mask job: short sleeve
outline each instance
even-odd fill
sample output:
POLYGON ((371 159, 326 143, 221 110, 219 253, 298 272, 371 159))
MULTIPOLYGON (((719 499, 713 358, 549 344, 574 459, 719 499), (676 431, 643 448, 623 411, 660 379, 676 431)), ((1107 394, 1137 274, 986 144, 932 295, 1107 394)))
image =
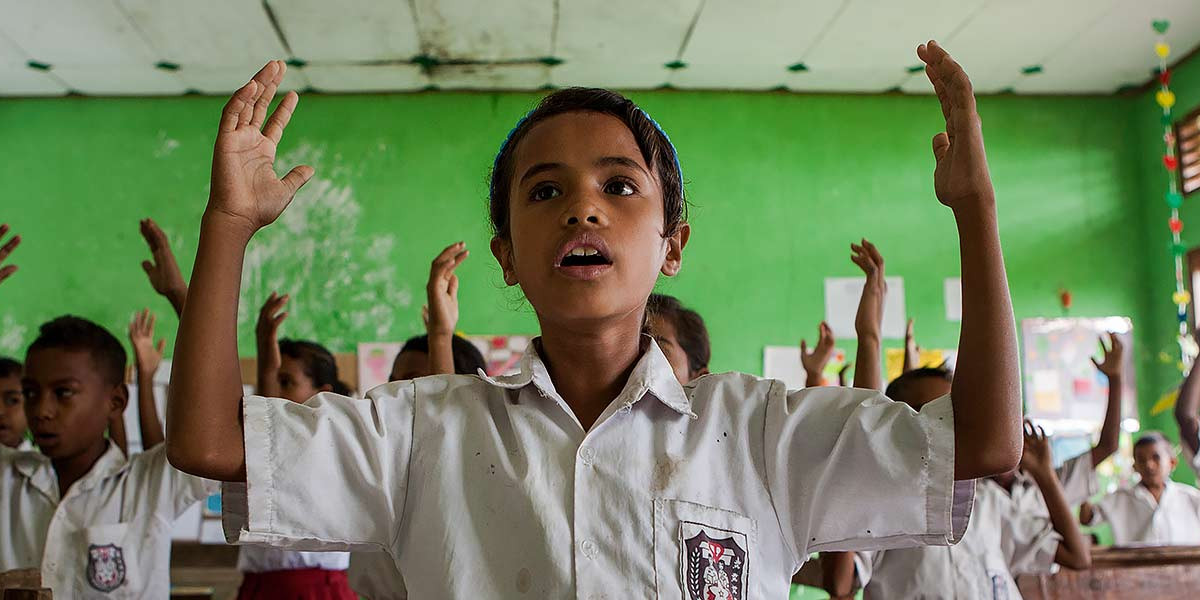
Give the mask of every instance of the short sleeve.
POLYGON ((1013 514, 1008 516, 1000 531, 1003 547, 1010 571, 1015 574, 1028 574, 1032 575, 1051 574, 1054 570, 1056 553, 1063 538, 1053 527, 1049 520, 1040 516, 1013 514))
POLYGON ((273 398, 247 396, 243 401, 246 466, 246 483, 223 484, 223 523, 229 543, 261 543, 293 551, 377 551, 391 545, 398 530, 405 499, 412 441, 414 382, 394 382, 370 391, 367 398, 357 399, 324 392, 301 404, 273 398))
MULTIPOLYGON (((1194 472, 1198 480, 1200 480, 1200 456, 1192 452, 1190 444, 1185 443, 1181 443, 1184 458, 1186 463, 1194 472)), ((1200 440, 1196 443, 1200 444, 1200 440)))
POLYGON ((775 382, 769 395, 764 436, 767 481, 783 535, 798 558, 815 551, 885 550, 895 548, 956 543, 965 531, 974 498, 974 481, 955 482, 953 410, 949 395, 931 402, 918 412, 875 391, 831 387, 813 388, 787 393, 781 382, 775 382))
POLYGON ((1099 492, 1099 486, 1091 456, 1092 452, 1088 451, 1065 461, 1055 471, 1062 485, 1067 505, 1074 506, 1081 504, 1099 492))
POLYGON ((219 491, 221 485, 217 481, 200 478, 183 472, 171 466, 166 457, 166 444, 159 444, 145 452, 134 454, 130 459, 132 471, 140 474, 141 486, 155 486, 159 491, 161 501, 167 504, 160 509, 169 512, 172 520, 180 516, 195 503, 219 491))

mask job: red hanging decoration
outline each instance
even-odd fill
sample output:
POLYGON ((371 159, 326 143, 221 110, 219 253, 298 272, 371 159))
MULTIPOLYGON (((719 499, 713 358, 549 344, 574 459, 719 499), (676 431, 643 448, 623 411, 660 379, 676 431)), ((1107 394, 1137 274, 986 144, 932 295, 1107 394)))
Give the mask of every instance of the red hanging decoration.
POLYGON ((1170 231, 1175 234, 1180 234, 1183 229, 1183 224, 1181 220, 1176 217, 1171 217, 1168 222, 1170 231))
POLYGON ((1159 73, 1158 77, 1159 81, 1163 85, 1169 85, 1171 77, 1171 70, 1164 70, 1159 73))
POLYGON ((1170 171, 1175 171, 1178 167, 1178 161, 1176 157, 1169 155, 1165 155, 1163 158, 1163 163, 1166 169, 1170 171))
POLYGON ((1060 302, 1064 311, 1069 310, 1072 305, 1072 295, 1070 291, 1066 289, 1061 289, 1059 292, 1059 296, 1060 302))

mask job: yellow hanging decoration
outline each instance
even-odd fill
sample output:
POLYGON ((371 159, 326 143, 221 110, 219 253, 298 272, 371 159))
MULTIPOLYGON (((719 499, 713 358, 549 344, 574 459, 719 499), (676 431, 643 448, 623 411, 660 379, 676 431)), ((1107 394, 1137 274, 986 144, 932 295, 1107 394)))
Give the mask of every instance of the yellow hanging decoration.
POLYGON ((1170 48, 1168 44, 1164 42, 1160 42, 1155 45, 1155 51, 1157 55, 1161 58, 1167 58, 1170 53, 1170 48))
POLYGON ((1171 108, 1175 103, 1176 98, 1174 93, 1168 90, 1162 89, 1156 93, 1156 101, 1162 108, 1167 109, 1171 108))
POLYGON ((1185 290, 1175 292, 1172 297, 1173 301, 1176 305, 1185 305, 1189 303, 1191 299, 1190 293, 1185 290))

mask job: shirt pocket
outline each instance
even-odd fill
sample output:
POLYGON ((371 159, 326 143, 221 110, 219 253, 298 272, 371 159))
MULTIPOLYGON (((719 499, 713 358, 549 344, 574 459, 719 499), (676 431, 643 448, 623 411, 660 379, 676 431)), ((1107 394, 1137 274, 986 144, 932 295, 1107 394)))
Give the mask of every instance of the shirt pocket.
POLYGON ((76 583, 77 593, 76 597, 90 599, 129 599, 137 597, 139 568, 139 556, 140 546, 151 541, 137 538, 134 532, 138 530, 129 523, 113 523, 93 526, 86 528, 80 541, 81 562, 76 583))
POLYGON ((756 588, 756 582, 752 579, 756 565, 756 524, 754 520, 737 512, 681 500, 654 499, 653 545, 657 596, 660 600, 670 599, 699 600, 744 600, 756 588))

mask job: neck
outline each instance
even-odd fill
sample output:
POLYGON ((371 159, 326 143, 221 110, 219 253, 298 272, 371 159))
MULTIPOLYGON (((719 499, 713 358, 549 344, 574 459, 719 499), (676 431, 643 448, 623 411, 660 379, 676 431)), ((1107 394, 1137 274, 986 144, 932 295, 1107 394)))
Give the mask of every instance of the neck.
POLYGON ((1154 496, 1157 501, 1160 498, 1166 486, 1166 481, 1154 482, 1148 482, 1144 480, 1140 483, 1144 487, 1154 496))
POLYGON ((585 430, 589 430, 599 416, 622 390, 639 356, 643 312, 639 310, 616 321, 605 319, 603 325, 595 322, 560 324, 543 323, 539 353, 548 370, 556 390, 574 413, 585 430))
POLYGON ((90 471, 107 449, 108 443, 106 439, 101 438, 98 443, 94 444, 84 451, 76 455, 52 460, 52 465, 56 473, 58 481, 60 498, 65 498, 70 487, 90 471))

